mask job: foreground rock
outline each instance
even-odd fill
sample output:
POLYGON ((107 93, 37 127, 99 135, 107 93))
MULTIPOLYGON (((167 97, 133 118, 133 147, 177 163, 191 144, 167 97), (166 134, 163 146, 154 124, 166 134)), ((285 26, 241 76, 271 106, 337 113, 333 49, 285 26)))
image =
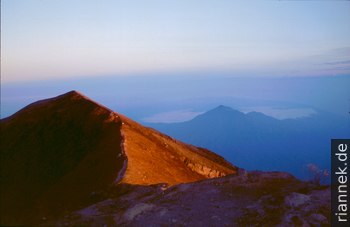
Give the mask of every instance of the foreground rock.
POLYGON ((242 170, 239 175, 234 175, 191 183, 181 184, 167 188, 164 184, 148 186, 140 186, 123 184, 116 186, 108 192, 101 192, 101 201, 71 213, 58 220, 49 220, 42 225, 73 226, 156 226, 322 226, 330 226, 330 188, 299 181, 290 175, 277 172, 246 172, 242 170))

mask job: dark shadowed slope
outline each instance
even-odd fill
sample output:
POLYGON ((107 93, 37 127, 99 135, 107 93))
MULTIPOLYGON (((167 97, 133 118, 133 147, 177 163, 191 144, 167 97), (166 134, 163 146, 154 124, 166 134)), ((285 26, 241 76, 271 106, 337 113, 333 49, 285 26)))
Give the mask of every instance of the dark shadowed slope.
POLYGON ((63 95, 31 104, 10 117, 1 120, 1 216, 1 224, 19 224, 38 223, 50 216, 57 216, 94 202, 94 195, 97 191, 106 190, 114 183, 120 182, 146 185, 160 183, 176 184, 195 181, 207 178, 222 176, 236 172, 236 168, 222 158, 209 151, 182 143, 151 129, 146 128, 127 118, 112 111, 89 99, 78 92, 73 91, 63 95))
POLYGON ((12 116, 1 121, 1 186, 1 218, 3 223, 20 223, 24 213, 32 216, 33 206, 40 207, 40 209, 67 209, 80 205, 89 195, 93 191, 101 189, 115 180, 124 163, 125 157, 122 152, 121 146, 120 119, 110 121, 111 111, 95 103, 76 92, 69 93, 50 99, 33 103, 12 116))

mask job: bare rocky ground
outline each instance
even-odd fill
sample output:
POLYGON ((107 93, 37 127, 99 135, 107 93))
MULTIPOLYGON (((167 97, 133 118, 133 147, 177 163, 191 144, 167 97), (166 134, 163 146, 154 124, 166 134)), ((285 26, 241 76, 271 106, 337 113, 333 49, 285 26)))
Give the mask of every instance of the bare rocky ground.
POLYGON ((289 174, 278 172, 247 172, 241 169, 237 175, 229 175, 225 177, 210 179, 192 183, 181 184, 169 187, 165 184, 160 184, 148 186, 121 184, 115 186, 108 191, 96 193, 100 201, 92 205, 73 212, 60 219, 45 221, 42 225, 71 226, 330 226, 330 189, 326 186, 319 186, 309 183, 299 181, 289 174))

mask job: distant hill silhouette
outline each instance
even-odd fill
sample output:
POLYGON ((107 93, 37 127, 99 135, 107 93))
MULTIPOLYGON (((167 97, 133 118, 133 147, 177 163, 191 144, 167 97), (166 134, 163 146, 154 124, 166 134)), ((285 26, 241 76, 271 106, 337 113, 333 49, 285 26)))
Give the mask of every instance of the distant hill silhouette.
POLYGON ((323 112, 319 112, 308 117, 293 119, 279 120, 257 112, 251 112, 246 114, 222 105, 205 113, 200 115, 189 121, 180 123, 167 123, 147 124, 177 139, 199 146, 207 148, 216 152, 238 166, 249 169, 288 171, 298 177, 305 179, 309 177, 309 173, 306 169, 306 165, 310 163, 316 164, 319 168, 330 169, 330 142, 331 138, 349 138, 350 134, 350 125, 347 119, 323 112))

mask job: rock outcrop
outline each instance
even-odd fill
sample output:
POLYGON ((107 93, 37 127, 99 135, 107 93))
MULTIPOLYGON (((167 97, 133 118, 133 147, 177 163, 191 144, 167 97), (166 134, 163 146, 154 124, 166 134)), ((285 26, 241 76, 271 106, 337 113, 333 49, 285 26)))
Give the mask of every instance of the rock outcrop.
POLYGON ((319 186, 297 180, 292 176, 284 173, 274 172, 252 172, 240 171, 239 175, 231 175, 219 178, 215 178, 197 182, 181 184, 170 187, 162 184, 147 186, 120 184, 113 189, 114 193, 105 194, 101 197, 101 201, 90 206, 73 212, 58 220, 54 220, 42 224, 65 226, 146 226, 258 226, 330 226, 330 189, 326 186, 319 186))

